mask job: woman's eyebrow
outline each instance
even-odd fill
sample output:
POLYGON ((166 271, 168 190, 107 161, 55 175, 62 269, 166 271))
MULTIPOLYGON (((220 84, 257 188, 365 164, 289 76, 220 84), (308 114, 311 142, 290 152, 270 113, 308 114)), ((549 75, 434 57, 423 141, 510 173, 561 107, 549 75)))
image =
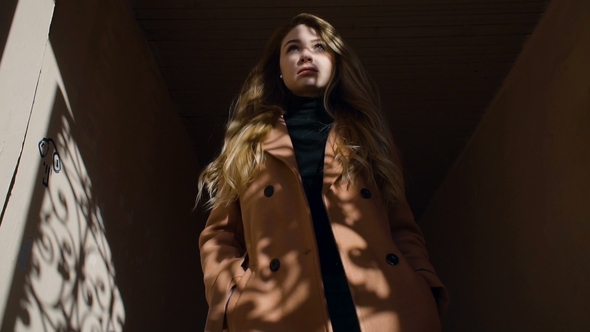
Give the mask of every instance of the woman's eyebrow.
POLYGON ((288 41, 284 44, 284 46, 282 47, 284 47, 291 43, 301 43, 300 39, 292 39, 288 41))

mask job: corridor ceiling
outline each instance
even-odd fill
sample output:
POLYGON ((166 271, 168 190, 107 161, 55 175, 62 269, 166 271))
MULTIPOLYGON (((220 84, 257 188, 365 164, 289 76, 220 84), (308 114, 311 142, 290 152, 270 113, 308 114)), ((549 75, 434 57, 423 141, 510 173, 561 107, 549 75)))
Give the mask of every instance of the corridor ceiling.
POLYGON ((539 21, 549 2, 545 0, 352 0, 345 1, 301 0, 296 2, 259 0, 240 1, 233 0, 200 1, 194 0, 128 0, 158 65, 165 83, 192 140, 201 166, 209 161, 219 149, 230 103, 235 96, 249 71, 259 59, 266 41, 275 28, 288 22, 291 17, 302 12, 312 13, 329 20, 358 54, 367 69, 379 85, 385 112, 403 159, 409 202, 417 218, 421 216, 449 170, 462 151, 488 105, 503 82, 529 36, 539 21))

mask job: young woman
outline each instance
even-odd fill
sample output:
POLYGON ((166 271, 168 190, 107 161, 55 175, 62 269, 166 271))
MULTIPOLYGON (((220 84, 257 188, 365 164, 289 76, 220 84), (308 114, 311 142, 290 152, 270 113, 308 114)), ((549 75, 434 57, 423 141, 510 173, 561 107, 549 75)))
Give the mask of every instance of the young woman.
POLYGON ((299 14, 289 24, 277 30, 268 43, 262 59, 249 74, 232 109, 221 153, 200 175, 198 200, 206 190, 210 197, 208 203, 212 210, 199 242, 209 310, 206 331, 231 331, 310 332, 317 331, 412 332, 440 330, 439 313, 444 311, 448 298, 446 290, 429 262, 422 233, 414 220, 405 198, 402 174, 390 132, 382 114, 377 88, 369 78, 358 58, 328 22, 309 14, 299 14))

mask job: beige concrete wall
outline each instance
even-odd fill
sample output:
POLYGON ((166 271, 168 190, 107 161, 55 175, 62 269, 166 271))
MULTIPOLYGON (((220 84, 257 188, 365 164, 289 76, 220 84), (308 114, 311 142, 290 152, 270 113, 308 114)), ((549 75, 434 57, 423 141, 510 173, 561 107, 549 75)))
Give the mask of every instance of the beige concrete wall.
POLYGON ((25 134, 31 110, 36 85, 39 75, 54 5, 52 0, 45 0, 41 1, 29 0, 13 1, 4 1, 0 7, 2 23, 0 27, 0 56, 0 215, 3 211, 5 199, 9 190, 20 155, 25 134))
MULTIPOLYGON (((37 59, 36 78, 26 82, 22 109, 11 113, 27 119, 14 134, 3 132, 11 149, 22 150, 19 163, 11 156, 8 174, 15 175, 14 186, 1 198, 6 204, 0 226, 0 303, 0 331, 80 330, 137 331, 185 331, 202 329, 206 313, 197 247, 197 238, 201 227, 192 211, 196 187, 197 165, 191 144, 173 106, 143 37, 126 2, 122 0, 57 1, 52 17, 43 16, 48 24, 51 19, 49 36, 36 25, 30 27, 41 39, 42 50, 32 55, 6 46, 2 66, 6 56, 37 59)), ((0 83, 18 79, 0 70, 0 83)), ((10 116, 2 109, 2 120, 10 116)))
POLYGON ((554 0, 536 29, 529 39, 503 86, 494 99, 464 152, 448 176, 423 219, 423 225, 433 261, 451 293, 451 309, 445 320, 446 331, 590 331, 590 29, 590 3, 586 0, 554 0))

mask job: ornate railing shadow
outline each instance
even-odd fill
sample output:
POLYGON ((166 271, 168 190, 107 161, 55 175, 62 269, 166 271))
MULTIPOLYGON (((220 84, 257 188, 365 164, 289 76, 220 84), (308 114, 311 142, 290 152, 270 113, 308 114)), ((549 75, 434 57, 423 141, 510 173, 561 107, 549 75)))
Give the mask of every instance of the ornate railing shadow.
POLYGON ((1 331, 122 331, 125 319, 125 312, 121 296, 115 280, 115 272, 98 199, 93 193, 93 188, 77 144, 72 134, 71 127, 75 122, 61 90, 57 87, 47 137, 39 137, 39 162, 38 181, 35 186, 25 229, 1 331))

